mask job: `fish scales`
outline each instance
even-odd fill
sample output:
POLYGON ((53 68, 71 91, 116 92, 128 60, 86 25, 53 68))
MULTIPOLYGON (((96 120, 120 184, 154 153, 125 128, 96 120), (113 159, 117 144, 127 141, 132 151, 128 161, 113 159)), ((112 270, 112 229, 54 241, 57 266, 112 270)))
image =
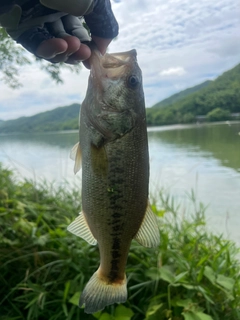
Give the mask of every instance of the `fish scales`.
MULTIPOLYGON (((147 150, 142 148, 137 147, 134 137, 139 136, 138 132, 143 136, 141 140, 147 142, 140 125, 127 135, 117 141, 108 143, 104 148, 106 153, 106 158, 102 161, 107 161, 106 165, 108 169, 107 173, 100 174, 96 174, 94 169, 88 170, 86 175, 83 174, 83 180, 82 203, 83 212, 86 212, 86 219, 94 236, 98 241, 101 259, 100 266, 101 273, 108 281, 112 276, 114 271, 111 267, 111 264, 114 259, 112 256, 112 250, 120 255, 118 266, 119 274, 116 275, 116 279, 111 279, 111 281, 120 279, 124 280, 124 271, 129 247, 133 238, 137 232, 141 224, 147 207, 148 187, 144 180, 147 181, 148 173, 148 162, 146 161, 147 155, 147 150), (119 239, 119 247, 113 246, 117 239, 119 239), (139 175, 139 170, 144 168, 143 173, 139 175), (125 158, 122 154, 122 149, 127 155, 125 158), (135 163, 137 160, 137 167, 135 163)), ((87 154, 86 163, 91 161, 91 154, 87 154)), ((83 161, 83 173, 86 168, 84 165, 85 161, 83 161)), ((84 150, 82 155, 84 160, 84 150)))
POLYGON ((80 141, 75 158, 76 162, 80 161, 78 153, 81 154, 82 169, 82 211, 80 215, 67 229, 93 244, 98 242, 100 254, 100 267, 87 284, 81 296, 80 305, 85 304, 85 312, 93 313, 103 309, 107 305, 117 302, 126 302, 127 296, 125 269, 129 250, 133 237, 144 246, 157 246, 159 242, 159 234, 156 219, 148 204, 149 162, 145 107, 141 72, 136 59, 136 51, 133 50, 125 53, 101 55, 95 51, 91 63, 91 72, 86 97, 81 107, 80 126, 80 141))

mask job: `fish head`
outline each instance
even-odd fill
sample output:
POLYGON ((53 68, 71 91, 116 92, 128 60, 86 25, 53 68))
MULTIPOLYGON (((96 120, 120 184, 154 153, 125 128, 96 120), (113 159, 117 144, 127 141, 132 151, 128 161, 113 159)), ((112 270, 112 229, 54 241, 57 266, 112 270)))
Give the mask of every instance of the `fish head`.
POLYGON ((87 123, 88 130, 91 130, 91 143, 97 147, 114 140, 119 139, 132 131, 135 127, 145 126, 145 119, 146 121, 144 96, 142 84, 142 74, 137 62, 136 55, 136 50, 132 50, 127 52, 101 55, 100 52, 94 49, 89 62, 91 67, 88 85, 87 95, 82 105, 81 112, 82 121, 87 123))
POLYGON ((90 78, 93 84, 95 95, 101 109, 110 112, 122 112, 131 109, 138 113, 140 112, 139 108, 145 109, 144 100, 144 96, 142 84, 142 73, 137 61, 137 53, 134 49, 127 52, 119 53, 105 54, 103 57, 98 51, 94 50, 90 61, 91 69, 90 78))

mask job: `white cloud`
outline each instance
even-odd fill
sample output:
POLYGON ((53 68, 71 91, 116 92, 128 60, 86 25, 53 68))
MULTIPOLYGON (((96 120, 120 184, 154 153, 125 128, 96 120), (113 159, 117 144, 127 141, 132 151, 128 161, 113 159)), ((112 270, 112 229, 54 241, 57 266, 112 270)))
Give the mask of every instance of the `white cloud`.
MULTIPOLYGON (((147 106, 150 106, 176 92, 200 83, 206 80, 216 77, 240 62, 240 14, 237 0, 220 0, 216 1, 204 0, 195 1, 189 0, 159 0, 153 1, 141 0, 123 1, 113 1, 112 6, 120 26, 120 33, 117 39, 110 44, 109 52, 116 52, 125 51, 135 48, 138 54, 138 61, 143 73, 144 88, 147 106)), ((0 119, 13 118, 22 115, 29 115, 59 106, 82 101, 86 92, 88 71, 83 68, 82 72, 78 75, 63 71, 65 81, 64 85, 55 85, 44 72, 39 70, 37 66, 30 66, 21 71, 22 88, 14 91, 1 84, 0 109, 0 119)))
POLYGON ((164 70, 160 72, 160 75, 165 76, 181 76, 185 74, 186 72, 184 68, 182 67, 174 67, 176 68, 172 67, 174 68, 169 68, 164 70))
POLYGON ((74 74, 67 70, 63 69, 62 72, 62 78, 65 80, 63 85, 54 83, 49 77, 49 75, 43 71, 39 69, 37 65, 33 66, 30 68, 22 68, 21 73, 21 83, 24 85, 19 89, 14 90, 6 86, 5 90, 1 90, 0 105, 0 119, 10 119, 25 116, 33 115, 37 113, 46 111, 60 106, 64 106, 73 103, 81 103, 85 95, 87 87, 87 81, 89 73, 88 69, 82 68, 81 73, 78 75, 74 74))

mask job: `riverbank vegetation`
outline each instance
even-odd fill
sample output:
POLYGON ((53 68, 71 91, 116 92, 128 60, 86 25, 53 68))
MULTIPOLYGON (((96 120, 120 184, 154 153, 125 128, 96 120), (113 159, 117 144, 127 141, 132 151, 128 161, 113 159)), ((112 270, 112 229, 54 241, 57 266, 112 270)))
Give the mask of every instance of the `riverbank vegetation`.
POLYGON ((193 194, 190 195, 194 210, 190 213, 177 206, 171 198, 160 192, 153 204, 153 209, 158 217, 161 234, 161 243, 158 249, 147 249, 133 242, 129 255, 127 266, 128 286, 129 297, 125 304, 107 307, 104 311, 89 316, 77 306, 79 297, 86 283, 97 268, 99 263, 98 247, 88 245, 85 241, 67 232, 66 228, 80 210, 79 188, 70 188, 67 184, 57 187, 43 183, 39 184, 26 180, 16 183, 16 176, 10 171, 0 166, 0 306, 2 320, 46 320, 84 319, 117 320, 159 320, 163 319, 174 320, 235 320, 240 319, 240 278, 238 254, 239 250, 233 242, 226 240, 221 236, 212 234, 206 227, 204 213, 205 209, 202 204, 198 204, 193 194))

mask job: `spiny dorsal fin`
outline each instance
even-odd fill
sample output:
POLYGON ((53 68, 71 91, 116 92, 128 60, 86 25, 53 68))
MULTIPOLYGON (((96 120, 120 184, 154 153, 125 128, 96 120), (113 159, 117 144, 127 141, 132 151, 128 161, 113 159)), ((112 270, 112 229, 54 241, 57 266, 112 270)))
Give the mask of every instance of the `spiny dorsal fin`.
POLYGON ((155 247, 159 245, 160 241, 160 236, 159 231, 157 218, 155 214, 152 211, 150 204, 148 204, 145 215, 143 221, 139 230, 134 238, 134 239, 142 245, 146 247, 155 247))
POLYGON ((81 150, 79 142, 75 144, 70 152, 70 158, 75 161, 74 170, 75 175, 81 168, 81 150))
POLYGON ((92 245, 96 245, 97 243, 97 241, 90 230, 86 220, 82 211, 79 215, 67 228, 67 230, 72 233, 82 238, 90 244, 92 245))

